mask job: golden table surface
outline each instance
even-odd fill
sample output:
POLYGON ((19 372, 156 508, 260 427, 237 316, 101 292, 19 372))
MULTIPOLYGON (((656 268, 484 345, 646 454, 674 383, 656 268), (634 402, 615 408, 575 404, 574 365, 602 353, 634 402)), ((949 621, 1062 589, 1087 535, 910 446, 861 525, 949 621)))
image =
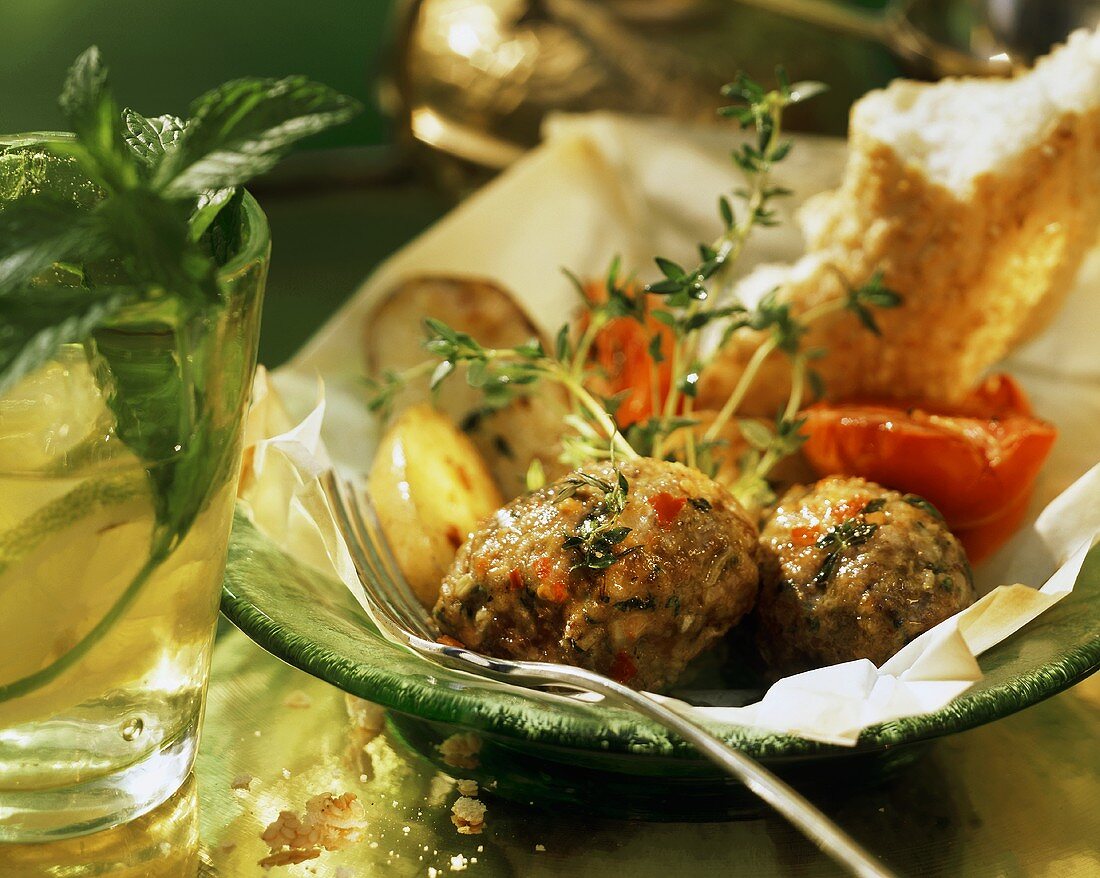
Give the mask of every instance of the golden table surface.
MULTIPOLYGON (((481 878, 630 874, 631 878, 715 876, 831 876, 840 873, 778 816, 721 823, 640 823, 589 818, 512 803, 482 795, 488 809, 484 833, 460 836, 450 821, 450 806, 458 795, 452 788, 440 795, 436 769, 384 733, 365 745, 355 739, 341 692, 267 655, 238 632, 230 631, 218 641, 196 779, 156 812, 123 828, 61 843, 0 848, 0 874, 6 878, 98 876, 263 876, 259 861, 268 851, 259 834, 281 809, 302 811, 307 798, 321 791, 354 792, 365 806, 369 825, 364 840, 348 849, 265 873, 273 878, 458 875, 481 878), (248 790, 233 789, 233 783, 254 777, 248 790)), ((1001 721, 936 742, 922 762, 880 788, 818 801, 840 824, 903 876, 1100 876, 1100 674, 1069 691, 1001 721)))

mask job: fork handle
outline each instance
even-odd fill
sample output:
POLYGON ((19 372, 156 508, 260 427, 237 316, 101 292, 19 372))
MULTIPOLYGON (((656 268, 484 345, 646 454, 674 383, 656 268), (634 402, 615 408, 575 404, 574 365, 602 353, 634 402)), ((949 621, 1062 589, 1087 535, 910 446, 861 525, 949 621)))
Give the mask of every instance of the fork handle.
POLYGON ((725 743, 695 722, 684 717, 652 697, 580 668, 561 666, 555 668, 555 683, 567 678, 579 687, 593 691, 625 704, 688 741, 706 757, 737 779, 789 821, 837 863, 859 878, 896 878, 895 874, 862 847, 801 794, 755 760, 725 743))

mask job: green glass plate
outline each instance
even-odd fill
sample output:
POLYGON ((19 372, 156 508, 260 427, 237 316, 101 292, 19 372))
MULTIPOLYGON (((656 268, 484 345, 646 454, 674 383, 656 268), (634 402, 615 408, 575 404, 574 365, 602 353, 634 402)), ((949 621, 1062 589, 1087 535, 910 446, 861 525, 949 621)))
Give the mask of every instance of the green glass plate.
MULTIPOLYGON (((382 639, 344 586, 288 556, 237 512, 223 590, 222 610, 246 634, 280 659, 343 690, 390 708, 390 726, 414 748, 439 763, 438 743, 457 731, 477 731, 483 740, 479 769, 465 772, 510 798, 568 805, 601 814, 667 819, 715 819, 750 811, 756 806, 744 789, 714 769, 686 744, 645 719, 615 708, 520 692, 431 665, 382 639)), ((716 725, 723 738, 805 788, 841 782, 854 786, 881 778, 918 757, 927 741, 996 720, 1059 692, 1100 668, 1100 545, 1089 554, 1073 593, 1018 633, 981 656, 983 679, 943 710, 865 729, 855 748, 837 747, 790 736, 716 725)))

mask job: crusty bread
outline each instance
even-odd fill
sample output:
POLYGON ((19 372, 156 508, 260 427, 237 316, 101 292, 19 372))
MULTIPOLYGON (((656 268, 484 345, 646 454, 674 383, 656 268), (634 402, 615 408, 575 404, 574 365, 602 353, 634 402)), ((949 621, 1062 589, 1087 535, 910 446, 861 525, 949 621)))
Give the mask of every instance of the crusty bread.
MULTIPOLYGON (((849 162, 840 189, 808 201, 802 219, 808 254, 777 276, 786 278, 779 294, 796 313, 843 294, 841 277, 858 286, 881 268, 887 285, 903 295, 903 306, 877 314, 884 335, 876 339, 845 312, 818 322, 805 345, 826 347, 830 354, 818 364, 831 399, 865 396, 950 401, 964 395, 990 366, 1048 322, 1068 290, 1087 250, 1096 242, 1100 215, 1100 32, 1079 31, 1031 71, 1012 80, 954 79, 932 84, 899 81, 865 96, 852 108, 849 162)), ((760 338, 748 329, 733 338, 702 379, 700 406, 717 406, 727 396, 760 338)), ((747 412, 772 413, 786 399, 788 368, 774 355, 746 405, 747 412)))

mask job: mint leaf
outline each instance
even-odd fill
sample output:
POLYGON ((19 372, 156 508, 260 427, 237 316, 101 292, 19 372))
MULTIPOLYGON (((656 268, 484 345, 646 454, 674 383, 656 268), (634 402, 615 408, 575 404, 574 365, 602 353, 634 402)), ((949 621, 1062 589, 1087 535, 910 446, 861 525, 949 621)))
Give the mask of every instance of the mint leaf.
POLYGON ((103 243, 90 220, 90 214, 74 203, 39 195, 32 197, 25 197, 5 205, 0 203, 0 222, 3 233, 0 237, 0 295, 4 295, 20 287, 81 246, 89 253, 101 250, 103 243))
POLYGON ((174 148, 186 124, 180 118, 173 115, 163 115, 151 118, 147 118, 129 108, 122 110, 123 123, 126 130, 123 137, 127 145, 138 159, 149 168, 155 167, 165 153, 174 148))
POLYGON ((55 356, 62 345, 83 340, 96 328, 115 315, 134 293, 117 289, 91 290, 75 287, 29 288, 0 297, 0 396, 4 395, 22 378, 55 356))
POLYGON ((299 75, 279 80, 263 79, 243 79, 227 83, 203 95, 191 106, 192 117, 173 151, 168 154, 158 169, 154 182, 168 197, 199 195, 202 191, 236 187, 273 167, 296 141, 352 118, 361 108, 357 101, 299 75))
POLYGON ((117 123, 119 113, 117 105, 108 87, 107 69, 102 65, 97 47, 92 46, 79 56, 71 67, 63 87, 59 103, 66 121, 76 135, 76 142, 58 147, 58 151, 71 153, 81 162, 94 180, 115 189, 124 189, 133 186, 137 180, 137 171, 117 123))
MULTIPOLYGON (((244 190, 232 188, 225 188, 206 192, 199 196, 196 207, 191 216, 189 222, 191 239, 197 241, 201 239, 218 217, 225 213, 232 213, 235 219, 239 221, 239 212, 232 210, 227 211, 223 210, 230 201, 234 201, 238 208, 244 190)), ((214 254, 219 263, 224 263, 225 259, 220 259, 214 254)), ((226 216, 222 218, 224 227, 224 221, 230 217, 226 216)))
POLYGON ((240 188, 217 190, 204 205, 204 199, 200 197, 200 207, 192 217, 191 221, 192 237, 199 231, 199 240, 218 265, 225 265, 237 251, 241 243, 241 206, 245 191, 240 188), (206 229, 201 231, 203 222, 207 224, 206 229))

